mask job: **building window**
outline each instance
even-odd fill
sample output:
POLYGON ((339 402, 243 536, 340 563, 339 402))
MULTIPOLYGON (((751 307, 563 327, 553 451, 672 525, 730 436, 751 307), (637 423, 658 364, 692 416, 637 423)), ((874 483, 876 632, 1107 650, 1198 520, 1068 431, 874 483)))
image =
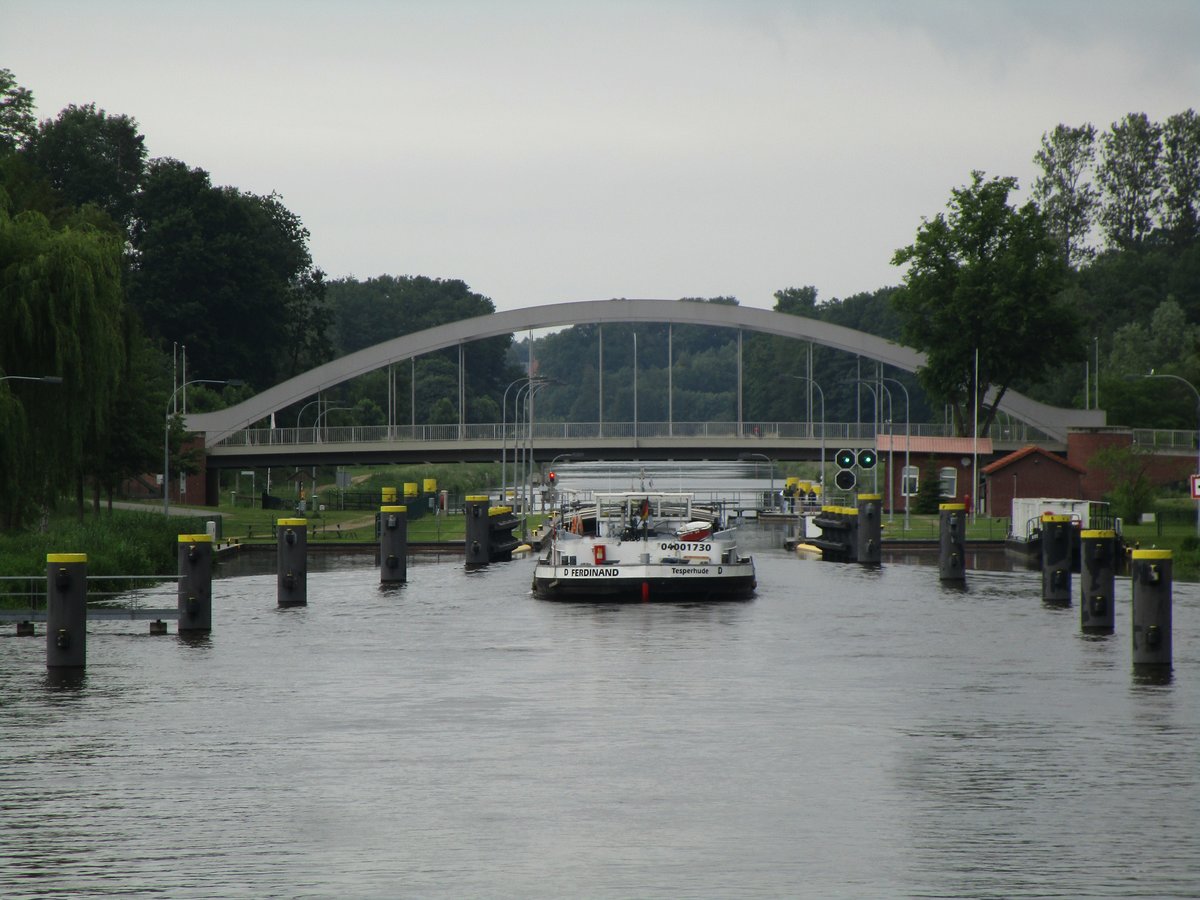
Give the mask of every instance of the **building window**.
POLYGON ((917 496, 919 489, 919 478, 920 476, 918 467, 912 466, 904 466, 902 469, 901 492, 902 496, 907 497, 917 496))
POLYGON ((943 498, 952 498, 957 496, 957 470, 953 467, 944 467, 939 470, 939 477, 941 488, 940 493, 943 498))

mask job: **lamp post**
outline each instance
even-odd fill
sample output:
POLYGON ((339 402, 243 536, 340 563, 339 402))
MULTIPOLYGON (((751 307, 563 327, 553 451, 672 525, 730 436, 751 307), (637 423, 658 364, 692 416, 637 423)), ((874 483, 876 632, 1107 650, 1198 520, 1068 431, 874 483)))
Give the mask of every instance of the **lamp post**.
MULTIPOLYGON (((872 391, 878 413, 878 418, 882 419, 882 402, 875 385, 868 381, 858 380, 860 385, 872 391)), ((890 437, 890 425, 892 418, 892 404, 890 391, 880 383, 878 387, 882 389, 888 400, 888 420, 890 437)), ((877 492, 877 466, 873 472, 873 490, 877 492)), ((891 462, 889 457, 888 478, 890 487, 892 481, 891 462)), ((892 506, 892 495, 889 487, 889 511, 892 506)))
MULTIPOLYGON (((534 409, 533 399, 538 391, 552 384, 559 384, 557 380, 544 378, 539 380, 530 382, 525 389, 523 419, 527 421, 527 438, 525 448, 522 494, 524 501, 524 510, 527 517, 532 506, 533 494, 532 482, 533 474, 534 409)), ((527 527, 523 524, 523 537, 527 535, 527 527)), ((518 398, 522 390, 518 389, 518 398)), ((522 523, 528 522, 526 517, 522 523)))
MULTIPOLYGON (((549 464, 549 471, 553 474, 558 461, 563 459, 572 460, 579 460, 584 458, 584 453, 579 451, 561 453, 553 457, 549 464)), ((551 503, 553 504, 554 498, 552 494, 551 503)), ((552 484, 552 490, 555 488, 552 484)))
POLYGON ((327 416, 330 412, 352 410, 354 407, 332 407, 319 411, 314 424, 314 442, 321 442, 320 431, 319 431, 322 418, 327 416))
POLYGON ((904 497, 905 531, 909 530, 909 511, 910 493, 904 492, 905 482, 910 466, 909 457, 910 445, 910 401, 909 394, 905 385, 896 378, 885 377, 880 380, 891 382, 899 386, 904 393, 906 404, 906 440, 904 470, 904 474, 901 479, 902 493, 904 497))
POLYGON ((770 475, 770 509, 775 510, 774 473, 774 463, 773 459, 764 453, 756 452, 744 452, 739 454, 738 460, 746 460, 760 458, 768 462, 770 475))
MULTIPOLYGON (((1180 376, 1169 374, 1160 374, 1153 372, 1136 377, 1146 378, 1169 379, 1180 382, 1188 387, 1196 398, 1197 419, 1198 423, 1197 428, 1198 441, 1197 446, 1197 474, 1200 474, 1200 391, 1188 380, 1180 376)), ((1200 503, 1197 503, 1197 534, 1200 535, 1200 503)))
POLYGON ((171 416, 171 410, 178 392, 188 386, 199 383, 238 386, 244 382, 236 379, 224 380, 202 379, 196 379, 182 383, 174 389, 166 406, 164 417, 165 421, 164 434, 164 460, 163 483, 163 509, 164 515, 169 515, 169 439, 171 416))
MULTIPOLYGON (((540 379, 540 376, 524 376, 509 383, 504 392, 502 402, 502 489, 500 501, 503 506, 507 499, 507 424, 506 416, 507 410, 507 398, 509 390, 516 385, 521 384, 523 385, 540 379)), ((514 488, 515 486, 516 462, 516 443, 514 434, 514 488)), ((515 405, 523 388, 519 388, 513 404, 515 405)), ((516 417, 516 410, 514 406, 514 420, 516 417)))
POLYGON ((50 384, 63 384, 63 377, 50 375, 38 376, 9 375, 7 376, 0 376, 0 381, 15 380, 32 381, 50 384))
POLYGON ((808 382, 817 390, 821 405, 821 435, 820 450, 821 458, 819 478, 821 500, 823 504, 825 496, 824 485, 826 450, 825 439, 826 428, 825 417, 825 404, 823 391, 817 381, 807 376, 790 374, 785 373, 787 377, 808 382))

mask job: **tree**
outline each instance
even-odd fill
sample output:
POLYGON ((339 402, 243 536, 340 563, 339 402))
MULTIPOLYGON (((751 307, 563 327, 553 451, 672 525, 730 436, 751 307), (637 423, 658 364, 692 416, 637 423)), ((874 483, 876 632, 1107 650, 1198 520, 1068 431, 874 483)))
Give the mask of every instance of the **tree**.
POLYGON ((937 459, 931 456, 925 462, 921 469, 921 473, 917 496, 914 502, 913 511, 919 514, 935 514, 939 512, 940 505, 943 501, 942 490, 942 483, 937 459))
POLYGON ((1104 473, 1112 486, 1109 496, 1114 515, 1135 523, 1140 520, 1141 514, 1150 510, 1155 494, 1155 489, 1148 475, 1151 453, 1130 447, 1114 447, 1102 448, 1088 460, 1087 467, 1104 473))
POLYGON ((147 153, 136 120, 124 115, 112 116, 90 104, 82 106, 72 105, 61 111, 56 119, 43 121, 27 148, 27 154, 33 164, 72 207, 94 204, 109 214, 116 222, 127 225, 132 214, 134 199, 145 170, 147 153))
POLYGON ((1177 245, 1186 245, 1200 237, 1200 119, 1194 110, 1190 109, 1169 117, 1162 127, 1163 225, 1177 245))
POLYGON ((42 393, 25 393, 29 385, 11 381, 0 385, 0 394, 21 387, 21 411, 15 411, 7 397, 3 416, 10 427, 24 425, 24 431, 6 436, 26 449, 16 456, 4 451, 10 466, 0 473, 0 514, 6 527, 17 528, 33 504, 50 504, 54 498, 53 478, 68 474, 81 487, 89 448, 107 426, 125 352, 122 336, 121 241, 114 236, 86 225, 56 229, 39 213, 27 212, 12 218, 0 208, 0 369, 5 374, 59 375, 64 380, 60 387, 39 386, 42 393))
POLYGON ((1097 175, 1101 190, 1100 222, 1110 247, 1128 249, 1138 246, 1149 236, 1155 224, 1161 201, 1162 173, 1158 165, 1162 149, 1162 134, 1160 126, 1151 122, 1144 113, 1130 113, 1124 119, 1113 123, 1110 131, 1102 136, 1100 162, 1097 175))
POLYGON ((1041 148, 1033 158, 1043 171, 1033 185, 1033 197, 1047 218, 1048 226, 1059 243, 1062 255, 1072 266, 1080 264, 1091 256, 1088 238, 1097 201, 1096 188, 1086 180, 1094 161, 1096 129, 1089 123, 1076 127, 1058 125, 1050 134, 1043 134, 1041 148))
POLYGON ((969 435, 973 420, 972 405, 977 402, 983 414, 979 429, 985 432, 1007 387, 1019 378, 1036 379, 1066 361, 1083 358, 1077 316, 1060 298, 1066 267, 1040 211, 1030 202, 1016 210, 1008 204, 1008 194, 1018 186, 1015 177, 985 179, 982 172, 975 171, 970 185, 953 190, 948 211, 922 223, 914 243, 896 251, 892 264, 908 266, 902 287, 892 297, 901 318, 901 336, 906 343, 926 353, 926 362, 919 373, 922 386, 936 398, 951 405, 958 434, 969 435), (989 388, 997 390, 991 406, 983 404, 989 388))
POLYGON ((37 125, 34 109, 34 100, 32 92, 18 84, 11 70, 0 67, 0 157, 22 148, 36 133, 37 125))
POLYGON ((134 252, 128 299, 142 318, 148 335, 167 346, 173 341, 186 344, 190 369, 206 377, 237 378, 263 389, 294 373, 297 368, 325 362, 328 352, 323 276, 311 266, 307 231, 276 195, 262 197, 212 185, 208 173, 169 158, 152 161, 137 199, 131 236, 134 252))

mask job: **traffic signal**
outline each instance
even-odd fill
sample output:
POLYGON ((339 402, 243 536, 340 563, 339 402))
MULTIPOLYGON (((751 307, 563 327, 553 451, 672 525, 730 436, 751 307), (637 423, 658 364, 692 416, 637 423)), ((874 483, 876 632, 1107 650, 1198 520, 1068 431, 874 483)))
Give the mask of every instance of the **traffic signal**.
POLYGON ((849 469, 840 469, 835 476, 835 484, 839 489, 847 492, 853 490, 856 485, 856 476, 853 470, 849 469))
POLYGON ((552 471, 548 473, 548 481, 551 486, 554 486, 556 482, 556 473, 552 471))
POLYGON ((857 457, 858 466, 863 469, 871 469, 876 465, 877 457, 875 450, 871 448, 859 450, 857 457))
POLYGON ((846 470, 852 469, 855 465, 856 460, 856 456, 854 451, 850 449, 842 449, 837 452, 835 459, 837 465, 839 469, 846 470))

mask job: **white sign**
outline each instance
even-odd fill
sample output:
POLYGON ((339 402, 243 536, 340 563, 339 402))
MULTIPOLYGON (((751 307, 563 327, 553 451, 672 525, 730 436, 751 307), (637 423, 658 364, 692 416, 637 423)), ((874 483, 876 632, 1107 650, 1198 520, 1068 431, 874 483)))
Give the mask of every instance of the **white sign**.
POLYGON ((1194 474, 1189 476, 1191 497, 1196 500, 1200 500, 1200 474, 1194 474))

